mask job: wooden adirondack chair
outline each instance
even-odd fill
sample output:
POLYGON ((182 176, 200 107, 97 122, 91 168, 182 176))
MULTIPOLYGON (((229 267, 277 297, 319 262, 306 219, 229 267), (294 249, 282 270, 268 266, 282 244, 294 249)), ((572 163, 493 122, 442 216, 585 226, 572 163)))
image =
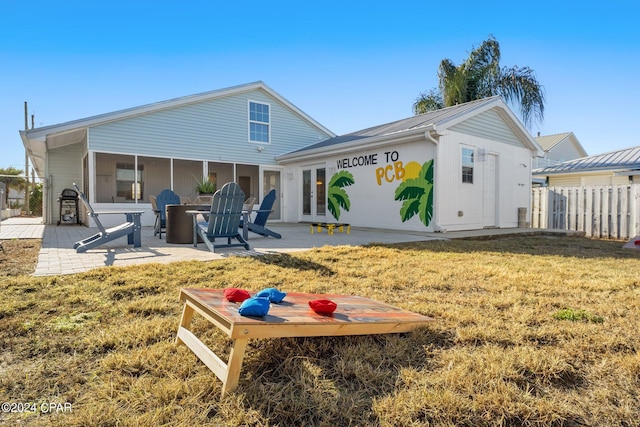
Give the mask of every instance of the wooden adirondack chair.
POLYGON ((115 211, 95 212, 85 195, 75 183, 73 185, 77 191, 81 200, 85 205, 88 211, 88 215, 93 218, 100 231, 93 235, 75 243, 73 247, 79 253, 84 252, 88 250, 99 246, 105 243, 121 237, 127 236, 128 240, 128 244, 132 244, 136 247, 141 247, 141 224, 140 217, 143 211, 115 211), (99 214, 124 214, 126 218, 126 222, 117 226, 106 229, 99 220, 99 214))
POLYGON ((229 247, 242 246, 249 251, 250 247, 239 231, 239 225, 242 213, 242 209, 244 198, 244 194, 238 184, 230 182, 226 184, 213 195, 210 211, 205 213, 209 216, 208 221, 202 222, 197 222, 197 214, 204 212, 194 211, 186 211, 194 216, 194 246, 197 246, 197 235, 201 238, 207 246, 211 252, 215 252, 215 248, 222 247, 229 247), (216 243, 216 239, 226 239, 228 243, 216 243), (232 243, 232 239, 238 240, 238 243, 232 243))
POLYGON ((280 234, 266 228, 266 223, 271 212, 276 198, 276 194, 275 190, 271 190, 263 199, 259 209, 252 212, 257 212, 255 219, 253 221, 245 223, 241 220, 240 225, 241 228, 247 227, 248 231, 267 237, 270 236, 278 239, 282 238, 280 234))

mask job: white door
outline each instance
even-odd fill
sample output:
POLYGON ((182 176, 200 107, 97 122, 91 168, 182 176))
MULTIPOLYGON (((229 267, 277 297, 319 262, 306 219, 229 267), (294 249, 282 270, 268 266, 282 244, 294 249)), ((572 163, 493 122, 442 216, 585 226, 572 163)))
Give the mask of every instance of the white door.
POLYGON ((497 156, 493 154, 487 154, 484 164, 483 202, 483 227, 494 227, 498 226, 497 217, 498 195, 497 190, 497 156))
POLYGON ((281 186, 281 170, 273 170, 263 169, 263 197, 267 195, 272 190, 276 190, 276 199, 273 206, 272 211, 269 216, 269 221, 277 221, 282 219, 281 208, 282 193, 281 186))
POLYGON ((303 168, 302 175, 302 208, 301 217, 302 221, 321 222, 326 222, 326 209, 327 205, 326 196, 326 169, 324 164, 303 168))

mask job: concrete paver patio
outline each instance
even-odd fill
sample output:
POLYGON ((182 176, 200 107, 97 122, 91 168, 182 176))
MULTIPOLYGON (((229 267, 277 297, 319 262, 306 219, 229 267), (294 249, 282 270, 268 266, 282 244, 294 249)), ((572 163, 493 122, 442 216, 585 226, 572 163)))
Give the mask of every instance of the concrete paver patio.
POLYGON ((332 246, 347 245, 355 246, 373 243, 395 243, 457 238, 488 236, 500 234, 538 234, 545 230, 523 229, 497 229, 442 233, 410 232, 352 227, 350 234, 337 232, 329 236, 326 231, 310 233, 310 224, 296 223, 270 223, 268 227, 283 235, 282 239, 269 238, 250 233, 249 238, 251 250, 247 251, 242 248, 221 248, 214 253, 209 252, 204 243, 195 248, 190 244, 168 244, 165 239, 153 235, 153 227, 142 227, 142 246, 137 249, 127 244, 126 238, 120 238, 84 253, 77 253, 73 247, 74 243, 95 233, 98 229, 77 225, 42 225, 42 218, 28 218, 20 217, 3 220, 0 225, 0 240, 21 239, 43 239, 37 266, 34 275, 39 276, 77 273, 104 266, 124 266, 148 263, 165 263, 192 260, 203 261, 221 259, 235 255, 240 256, 303 251, 328 245, 332 246))

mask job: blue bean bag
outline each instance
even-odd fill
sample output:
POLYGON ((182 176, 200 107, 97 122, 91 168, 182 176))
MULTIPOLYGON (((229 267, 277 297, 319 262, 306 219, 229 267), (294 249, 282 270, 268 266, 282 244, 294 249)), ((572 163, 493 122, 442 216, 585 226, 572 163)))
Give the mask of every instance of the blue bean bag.
POLYGON ((279 303, 286 297, 286 292, 282 292, 275 288, 267 288, 260 291, 254 296, 259 297, 264 297, 268 298, 270 302, 275 303, 279 303))
POLYGON ((238 311, 242 316, 250 316, 263 317, 267 315, 269 310, 270 304, 269 300, 267 298, 259 297, 253 297, 247 299, 243 301, 238 311))

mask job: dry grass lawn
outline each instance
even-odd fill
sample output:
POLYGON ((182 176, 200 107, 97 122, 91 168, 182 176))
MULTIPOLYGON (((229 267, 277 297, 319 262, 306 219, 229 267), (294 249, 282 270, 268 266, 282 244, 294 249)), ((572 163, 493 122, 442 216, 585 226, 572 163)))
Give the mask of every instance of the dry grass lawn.
MULTIPOLYGON (((0 402, 35 403, 36 412, 0 412, 0 425, 59 426, 239 426, 522 426, 636 426, 640 419, 640 336, 640 252, 621 249, 621 243, 580 238, 539 236, 476 241, 442 241, 357 248, 329 247, 302 253, 247 258, 235 257, 223 261, 147 265, 143 267, 97 269, 83 274, 42 278, 0 274, 0 402), (258 340, 250 342, 237 391, 220 401, 221 382, 185 347, 173 344, 181 309, 178 293, 181 287, 240 287, 255 291, 271 286, 287 291, 360 294, 436 318, 430 327, 399 335, 258 340)), ((214 349, 222 351, 230 344, 197 316, 193 327, 214 349)))

